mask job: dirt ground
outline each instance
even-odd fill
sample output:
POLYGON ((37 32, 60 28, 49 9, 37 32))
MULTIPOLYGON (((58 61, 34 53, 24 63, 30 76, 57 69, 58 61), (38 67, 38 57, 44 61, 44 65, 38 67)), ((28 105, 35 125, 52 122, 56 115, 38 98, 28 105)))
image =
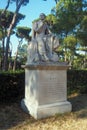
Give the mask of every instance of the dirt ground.
POLYGON ((7 104, 0 104, 0 130, 87 130, 87 94, 81 95, 73 94, 75 95, 71 95, 68 99, 72 104, 72 112, 64 114, 56 114, 55 116, 44 119, 39 120, 35 120, 34 118, 27 114, 22 110, 20 105, 20 101, 17 102, 12 104, 13 103, 7 104))

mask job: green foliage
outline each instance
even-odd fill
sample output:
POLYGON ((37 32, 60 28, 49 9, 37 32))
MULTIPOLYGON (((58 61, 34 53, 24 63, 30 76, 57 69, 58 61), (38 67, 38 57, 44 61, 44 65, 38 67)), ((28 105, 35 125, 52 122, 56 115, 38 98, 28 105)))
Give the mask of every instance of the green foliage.
MULTIPOLYGON (((10 11, 6 11, 4 15, 1 15, 3 10, 0 10, 1 20, 0 18, 0 23, 2 27, 7 28, 11 25, 10 24, 12 21, 14 13, 10 11)), ((25 15, 18 13, 17 16, 15 23, 13 27, 13 28, 18 24, 20 20, 25 18, 25 15)))
MULTIPOLYGON (((84 67, 85 69, 87 65, 85 65, 87 61, 87 28, 87 1, 85 0, 67 0, 60 0, 56 2, 56 7, 53 8, 52 11, 54 17, 53 20, 54 21, 52 26, 54 27, 52 29, 55 34, 59 36, 60 41, 60 45, 61 47, 59 51, 59 53, 61 61, 68 61, 71 66, 72 64, 72 68, 82 69, 83 68, 83 64, 81 63, 84 63, 84 67), (83 53, 83 58, 84 59, 80 58, 82 50, 81 52, 80 48, 83 48, 85 53, 83 53), (80 60, 82 62, 79 64, 80 60), (78 46, 79 43, 79 48, 78 46), (79 57, 78 55, 79 52, 79 57), (77 59, 77 63, 76 61, 77 59)), ((53 18, 48 16, 49 20, 51 21, 52 19, 53 18)))
POLYGON ((56 16, 57 16, 59 23, 58 21, 58 25, 61 27, 63 34, 64 32, 66 36, 67 34, 67 33, 71 32, 75 26, 77 23, 78 25, 78 17, 77 16, 75 7, 74 2, 62 0, 61 0, 57 3, 56 10, 56 16))
POLYGON ((82 20, 81 23, 80 28, 77 33, 77 36, 80 41, 81 45, 83 46, 87 46, 87 16, 85 15, 82 20))
POLYGON ((50 14, 46 16, 46 22, 47 22, 49 26, 51 31, 54 33, 55 33, 56 28, 55 27, 57 23, 57 19, 55 15, 51 14, 50 14))
POLYGON ((18 26, 17 29, 16 36, 19 38, 24 38, 29 40, 30 38, 29 33, 30 35, 31 29, 32 28, 26 27, 22 27, 18 26))
POLYGON ((73 69, 76 69, 81 70, 82 67, 83 69, 83 63, 84 55, 79 55, 79 54, 74 58, 73 63, 73 69))
POLYGON ((87 70, 68 70, 67 75, 67 82, 68 92, 69 94, 73 92, 86 93, 87 93, 87 70))
POLYGON ((1 73, 0 76, 0 81, 2 81, 0 84, 0 102, 13 102, 18 99, 23 97, 24 95, 24 85, 25 87, 24 82, 24 70, 23 72, 19 72, 19 71, 14 73, 12 72, 8 73, 10 72, 1 73))
POLYGON ((24 44, 18 48, 18 55, 17 60, 18 60, 22 63, 20 64, 25 64, 27 60, 27 49, 28 45, 26 44, 24 44))
MULTIPOLYGON (((58 35, 60 42, 60 46, 61 46, 58 51, 59 56, 60 54, 61 61, 68 61, 72 66, 72 68, 82 69, 84 61, 85 61, 85 68, 87 68, 87 15, 87 0, 54 0, 56 3, 56 7, 54 7, 52 11, 53 14, 51 14, 46 17, 46 21, 50 26, 50 28, 54 34, 58 35), (77 50, 77 44, 80 44, 80 47, 78 47, 78 52, 81 52, 80 48, 84 49, 81 51, 84 51, 83 56, 79 53, 79 55, 78 57, 77 50)), ((25 38, 30 40, 29 33, 30 33, 28 29, 29 28, 23 27, 24 28, 18 27, 17 30, 17 36, 21 38, 25 38)), ((20 4, 21 2, 21 5, 25 5, 30 1, 28 0, 11 0, 11 2, 15 2, 16 6, 16 9, 21 7, 20 4)), ((5 21, 5 18, 7 22, 9 17, 10 20, 12 18, 11 14, 6 12, 6 14, 2 15, 2 21, 3 25, 5 21)), ((6 34, 5 32, 1 32, 3 33, 2 35, 0 30, 0 39, 4 33, 4 37, 6 34)), ((39 18, 34 21, 33 22, 37 21, 39 18)), ((23 48, 20 48, 20 50, 23 50, 23 48)), ((18 52, 21 53, 25 51, 23 51, 18 52)), ((22 58, 20 57, 20 59, 24 59, 22 58)), ((19 12, 18 10, 17 14, 19 12)))
MULTIPOLYGON (((0 73, 0 81, 3 81, 0 84, 0 102, 13 102, 24 97, 25 81, 25 77, 24 70, 19 71, 21 70, 15 72, 9 71, 11 72, 6 72, 0 73)), ((68 94, 70 94, 74 92, 85 93, 87 94, 87 70, 68 70, 67 73, 67 80, 68 94)))
POLYGON ((56 15, 50 14, 48 16, 47 14, 46 20, 49 21, 47 22, 51 24, 52 21, 52 24, 55 24, 57 21, 56 17, 54 16, 56 15))
POLYGON ((29 0, 15 0, 11 0, 11 2, 16 2, 16 4, 18 4, 22 1, 22 3, 25 7, 27 4, 28 2, 29 4, 29 0))
POLYGON ((67 46, 70 50, 74 50, 77 42, 77 40, 74 36, 70 35, 68 36, 65 38, 64 37, 64 42, 65 46, 67 46))

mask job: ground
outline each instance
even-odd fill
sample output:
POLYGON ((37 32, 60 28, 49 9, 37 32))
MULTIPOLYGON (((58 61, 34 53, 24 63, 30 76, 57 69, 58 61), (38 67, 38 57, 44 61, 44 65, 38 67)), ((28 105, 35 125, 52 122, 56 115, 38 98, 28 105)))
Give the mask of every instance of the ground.
POLYGON ((27 114, 22 110, 20 105, 20 101, 16 102, 17 103, 4 104, 0 104, 0 130, 86 130, 87 128, 87 94, 81 95, 75 94, 70 96, 69 95, 68 99, 72 104, 72 112, 64 114, 56 114, 55 116, 44 119, 39 120, 35 120, 34 118, 27 114))

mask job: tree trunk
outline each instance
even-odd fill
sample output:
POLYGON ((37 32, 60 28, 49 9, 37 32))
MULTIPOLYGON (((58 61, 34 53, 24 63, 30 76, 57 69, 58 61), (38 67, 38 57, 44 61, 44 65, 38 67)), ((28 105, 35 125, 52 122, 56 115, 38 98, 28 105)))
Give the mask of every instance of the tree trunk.
POLYGON ((17 70, 16 69, 16 65, 17 59, 18 51, 17 49, 16 55, 14 61, 13 67, 13 71, 17 70))
POLYGON ((10 35, 7 37, 6 46, 5 56, 4 63, 4 70, 7 71, 8 69, 8 55, 9 47, 10 35))
POLYGON ((18 53, 18 49, 22 43, 22 38, 19 42, 16 53, 13 66, 13 71, 17 70, 16 69, 17 59, 18 53))
POLYGON ((5 47, 4 48, 5 39, 3 37, 2 42, 2 69, 3 71, 4 63, 4 59, 5 47))

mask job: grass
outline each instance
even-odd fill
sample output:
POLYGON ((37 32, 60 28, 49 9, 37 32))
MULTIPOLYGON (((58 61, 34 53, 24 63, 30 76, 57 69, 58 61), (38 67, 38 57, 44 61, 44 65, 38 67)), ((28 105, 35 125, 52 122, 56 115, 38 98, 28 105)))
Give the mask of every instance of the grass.
POLYGON ((63 114, 56 114, 55 116, 44 119, 36 120, 32 117, 24 112, 21 108, 20 105, 20 101, 12 104, 0 104, 0 130, 86 130, 87 128, 87 94, 82 95, 74 94, 70 96, 69 95, 68 99, 72 104, 73 110, 72 108, 72 112, 63 114))

